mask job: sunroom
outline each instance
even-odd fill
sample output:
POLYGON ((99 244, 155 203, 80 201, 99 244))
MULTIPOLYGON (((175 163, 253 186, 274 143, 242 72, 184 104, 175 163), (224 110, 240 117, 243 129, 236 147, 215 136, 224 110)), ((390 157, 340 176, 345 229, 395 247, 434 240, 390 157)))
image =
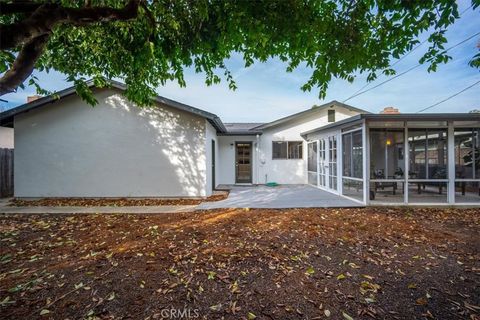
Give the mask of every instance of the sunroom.
POLYGON ((366 205, 453 205, 480 205, 480 114, 361 114, 336 123, 309 131, 301 134, 307 141, 307 161, 308 183, 319 188, 344 196, 366 205))

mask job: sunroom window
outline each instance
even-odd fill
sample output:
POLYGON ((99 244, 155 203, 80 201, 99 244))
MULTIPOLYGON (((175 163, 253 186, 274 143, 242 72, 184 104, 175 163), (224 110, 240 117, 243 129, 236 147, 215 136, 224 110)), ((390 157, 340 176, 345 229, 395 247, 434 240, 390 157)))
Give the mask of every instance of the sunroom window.
POLYGON ((404 141, 404 129, 371 129, 370 132, 370 200, 373 202, 393 202, 400 203, 404 201, 405 162, 404 141))
POLYGON ((455 201, 459 203, 463 203, 480 202, 480 128, 456 128, 454 132, 455 178, 455 201))

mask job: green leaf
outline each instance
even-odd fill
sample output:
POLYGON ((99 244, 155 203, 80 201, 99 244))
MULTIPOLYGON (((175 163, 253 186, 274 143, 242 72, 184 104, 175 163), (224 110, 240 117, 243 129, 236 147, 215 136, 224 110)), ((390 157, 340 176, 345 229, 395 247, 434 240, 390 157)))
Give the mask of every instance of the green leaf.
POLYGON ((314 268, 310 266, 306 271, 305 273, 308 275, 313 275, 315 272, 314 268))
POLYGON ((40 315, 43 315, 50 314, 50 311, 47 309, 43 309, 40 311, 40 315))

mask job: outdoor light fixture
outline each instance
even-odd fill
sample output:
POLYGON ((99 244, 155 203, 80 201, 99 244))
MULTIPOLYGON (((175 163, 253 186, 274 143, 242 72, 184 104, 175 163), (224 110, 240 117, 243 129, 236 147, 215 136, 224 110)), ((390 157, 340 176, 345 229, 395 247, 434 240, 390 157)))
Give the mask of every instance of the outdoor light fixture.
POLYGON ((392 141, 389 139, 386 140, 386 145, 389 146, 392 144, 392 141))

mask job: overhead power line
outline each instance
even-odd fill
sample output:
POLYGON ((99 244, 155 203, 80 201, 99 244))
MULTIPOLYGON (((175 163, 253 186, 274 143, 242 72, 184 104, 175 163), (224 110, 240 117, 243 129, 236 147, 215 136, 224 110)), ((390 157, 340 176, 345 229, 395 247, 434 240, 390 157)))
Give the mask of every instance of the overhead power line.
MULTIPOLYGON (((391 67, 393 67, 412 53, 417 49, 428 41, 428 38, 426 39, 416 46, 410 51, 401 57, 392 64, 391 67)), ((366 84, 356 91, 350 96, 341 102, 343 102, 343 103, 349 100, 354 97, 360 92, 372 84, 374 82, 367 82, 366 84)), ((467 11, 473 7, 473 4, 472 4, 461 12, 459 15, 460 17, 467 11)))
MULTIPOLYGON (((393 77, 386 80, 371 88, 364 90, 353 95, 343 101, 344 102, 363 94, 376 88, 397 78, 421 66, 423 64, 418 63, 418 64, 398 74, 393 77)), ((452 46, 444 50, 442 53, 445 53, 457 47, 470 40, 478 35, 480 35, 480 31, 476 33, 463 40, 452 46)))
MULTIPOLYGON (((416 46, 410 51, 394 62, 391 66, 392 67, 399 63, 401 61, 408 56, 417 49, 429 40, 427 39, 426 39, 416 46)), ((372 84, 374 82, 367 82, 366 84, 356 91, 350 96, 346 99, 342 101, 343 103, 349 100, 355 96, 356 96, 356 94, 360 92, 372 84)))
POLYGON ((438 102, 431 105, 416 112, 416 113, 420 113, 427 110, 432 108, 442 103, 447 101, 456 96, 466 91, 471 88, 480 83, 480 80, 452 95, 438 102))

